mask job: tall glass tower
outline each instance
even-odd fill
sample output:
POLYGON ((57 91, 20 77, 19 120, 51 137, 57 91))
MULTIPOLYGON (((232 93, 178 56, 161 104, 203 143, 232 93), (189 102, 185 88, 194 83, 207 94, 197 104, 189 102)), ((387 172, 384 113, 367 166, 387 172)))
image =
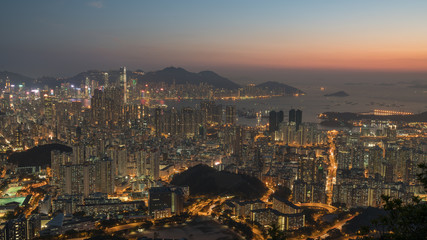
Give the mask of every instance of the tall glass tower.
POLYGON ((127 103, 127 93, 128 91, 127 86, 126 71, 126 67, 121 67, 120 70, 120 88, 124 89, 123 90, 123 102, 126 103, 127 103))

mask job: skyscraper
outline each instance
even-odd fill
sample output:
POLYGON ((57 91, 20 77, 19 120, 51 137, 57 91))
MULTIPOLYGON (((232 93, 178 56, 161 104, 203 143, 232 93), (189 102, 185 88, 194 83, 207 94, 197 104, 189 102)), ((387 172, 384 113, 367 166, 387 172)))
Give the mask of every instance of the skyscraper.
POLYGON ((109 75, 106 71, 104 74, 104 88, 108 88, 109 86, 109 75))
POLYGON ((298 109, 299 110, 291 109, 289 112, 289 123, 294 123, 296 127, 296 130, 298 130, 300 125, 301 125, 302 121, 302 111, 298 109))
POLYGON ((296 109, 291 109, 289 112, 289 122, 294 122, 295 123, 296 116, 294 115, 296 115, 295 110, 296 109))
POLYGON ((233 125, 236 123, 236 107, 232 105, 227 105, 226 108, 226 124, 233 125))
POLYGON ((298 131, 300 124, 301 126, 302 120, 302 111, 298 109, 297 111, 296 109, 295 123, 296 121, 296 128, 298 131))
POLYGON ((124 89, 123 90, 123 103, 126 104, 127 102, 127 93, 128 91, 127 84, 126 67, 121 67, 120 70, 120 88, 124 89))
POLYGON ((272 133, 275 131, 275 128, 277 124, 277 116, 276 111, 270 111, 269 116, 269 132, 272 133))
POLYGON ((277 111, 270 111, 269 118, 269 132, 272 133, 278 130, 279 130, 279 125, 282 121, 283 123, 284 115, 283 111, 275 112, 277 111))
POLYGON ((97 176, 96 181, 96 187, 98 192, 109 194, 113 194, 115 189, 114 180, 114 174, 113 163, 112 159, 108 157, 105 157, 95 163, 96 165, 97 176))

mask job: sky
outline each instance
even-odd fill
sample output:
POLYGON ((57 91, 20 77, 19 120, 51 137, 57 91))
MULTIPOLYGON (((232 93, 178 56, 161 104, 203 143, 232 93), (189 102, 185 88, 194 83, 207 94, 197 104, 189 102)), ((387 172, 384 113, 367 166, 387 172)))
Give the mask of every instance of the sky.
POLYGON ((0 4, 0 69, 21 73, 35 77, 44 75, 59 76, 70 76, 89 69, 114 69, 124 65, 131 69, 156 70, 171 66, 183 67, 192 71, 211 70, 237 75, 244 71, 296 69, 302 72, 306 69, 335 70, 398 72, 427 72, 427 1, 423 0, 378 0, 336 1, 326 0, 318 1, 310 0, 286 1, 217 0, 213 1, 161 0, 146 1, 140 0, 114 1, 52 0, 3 0, 0 4))

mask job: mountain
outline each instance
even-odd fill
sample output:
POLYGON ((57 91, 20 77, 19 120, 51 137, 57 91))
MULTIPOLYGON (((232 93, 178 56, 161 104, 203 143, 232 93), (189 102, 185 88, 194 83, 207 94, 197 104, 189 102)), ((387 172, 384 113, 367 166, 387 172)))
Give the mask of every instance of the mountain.
MULTIPOLYGON (((94 70, 90 70, 83 72, 79 73, 75 76, 64 79, 64 82, 68 82, 77 86, 78 86, 85 83, 87 77, 90 80, 94 80, 100 83, 100 84, 104 84, 104 81, 105 77, 104 73, 108 73, 108 76, 109 82, 117 82, 119 78, 120 72, 119 74, 119 70, 104 71, 94 70)), ((127 72, 127 76, 131 78, 131 72, 127 72)))
POLYGON ((334 93, 328 94, 323 95, 326 97, 346 97, 350 95, 343 91, 339 91, 334 93))
MULTIPOLYGON (((127 71, 127 80, 136 79, 138 83, 156 83, 163 82, 169 84, 185 84, 187 83, 197 85, 203 83, 208 84, 216 88, 233 90, 238 89, 240 85, 212 71, 202 71, 198 73, 190 72, 182 68, 172 67, 168 67, 161 70, 148 72, 144 74, 143 70, 127 71)), ((119 81, 120 72, 117 70, 102 71, 96 70, 90 70, 79 73, 74 76, 66 78, 41 77, 36 79, 19 74, 5 71, 0 72, 0 85, 4 84, 7 75, 11 81, 11 83, 15 85, 25 83, 25 86, 40 87, 47 85, 51 88, 58 86, 62 83, 70 83, 79 86, 85 83, 86 79, 94 80, 104 85, 105 73, 108 73, 108 79, 111 84, 119 81)), ((294 87, 285 84, 272 81, 269 81, 255 86, 272 93, 289 95, 300 94, 304 94, 304 92, 294 87)))
POLYGON ((33 85, 35 80, 33 78, 25 76, 21 74, 5 71, 0 71, 0 85, 2 85, 4 84, 7 77, 10 79, 11 84, 17 85, 21 84, 25 84, 25 86, 29 86, 33 85))
POLYGON ((173 177, 171 184, 179 186, 189 186, 191 195, 211 195, 215 196, 222 195, 234 195, 246 199, 253 199, 262 197, 267 190, 264 184, 256 178, 246 175, 233 173, 225 171, 219 171, 206 165, 199 164, 173 177))
POLYGON ((197 73, 193 73, 186 70, 182 68, 169 67, 162 70, 150 72, 147 73, 141 77, 141 80, 145 82, 164 82, 168 84, 173 84, 174 80, 176 84, 186 84, 186 83, 198 85, 201 83, 206 83, 215 87, 216 88, 232 89, 236 89, 240 87, 239 85, 226 78, 223 77, 211 71, 204 71, 197 73))
POLYGON ((289 95, 300 94, 304 94, 304 92, 294 87, 281 83, 273 81, 269 81, 256 85, 256 87, 261 89, 269 91, 274 93, 281 94, 289 95))
MULTIPOLYGON (((214 86, 215 88, 236 89, 240 86, 230 80, 211 71, 204 71, 197 73, 190 72, 182 68, 169 67, 162 70, 149 72, 144 74, 142 70, 131 71, 127 70, 127 79, 137 79, 138 83, 164 82, 168 84, 173 84, 174 80, 176 84, 183 84, 188 83, 198 85, 201 83, 205 83, 214 86)), ((112 83, 119 81, 120 71, 118 70, 103 71, 93 70, 82 72, 77 74, 77 75, 67 78, 56 80, 57 79, 48 78, 38 79, 45 81, 50 87, 52 83, 58 85, 63 82, 68 82, 77 86, 78 86, 86 81, 86 77, 90 80, 94 80, 104 84, 105 77, 104 73, 108 73, 109 82, 112 83)))
POLYGON ((52 77, 44 76, 36 79, 21 74, 5 71, 0 71, 0 86, 3 86, 7 77, 9 78, 12 85, 25 85, 25 87, 42 87, 46 85, 52 88, 59 85, 63 82, 63 79, 59 79, 52 77))

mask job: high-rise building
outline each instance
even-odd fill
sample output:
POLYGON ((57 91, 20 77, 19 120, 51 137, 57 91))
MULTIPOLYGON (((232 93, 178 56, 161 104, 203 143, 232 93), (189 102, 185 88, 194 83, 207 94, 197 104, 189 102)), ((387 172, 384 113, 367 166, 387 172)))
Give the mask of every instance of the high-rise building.
POLYGON ((269 132, 272 133, 277 130, 274 128, 276 127, 277 123, 277 115, 276 111, 270 111, 269 116, 269 132))
POLYGON ((288 122, 294 122, 295 124, 296 120, 296 114, 295 109, 291 109, 289 112, 289 118, 288 122))
POLYGON ((3 103, 2 106, 3 104, 2 108, 6 110, 9 110, 11 106, 11 94, 9 92, 5 92, 3 95, 3 101, 2 101, 3 103))
POLYGON ((6 77, 5 88, 5 92, 10 93, 11 87, 10 80, 8 76, 6 77))
POLYGON ((120 123, 124 120, 124 116, 122 104, 123 97, 119 97, 121 93, 119 88, 111 87, 103 91, 96 89, 91 99, 91 120, 92 124, 102 126, 111 127, 120 123))
POLYGON ((226 108, 226 124, 232 125, 236 124, 236 107, 232 105, 227 105, 226 108))
POLYGON ((297 111, 296 109, 295 121, 297 130, 299 130, 299 126, 301 125, 302 121, 302 111, 298 109, 297 111))
POLYGON ((163 112, 161 108, 157 108, 155 109, 154 120, 155 134, 158 138, 160 136, 162 132, 162 128, 161 128, 163 120, 163 112))
POLYGON ((126 67, 121 67, 120 70, 120 88, 122 89, 123 93, 123 103, 127 104, 128 91, 127 82, 126 67))
POLYGON ((204 114, 206 117, 206 122, 210 124, 216 124, 221 125, 222 123, 223 113, 222 104, 216 105, 214 101, 204 101, 202 102, 201 103, 201 109, 204 114))
POLYGON ((104 74, 104 88, 108 88, 109 86, 109 75, 106 71, 104 74))
POLYGON ((184 195, 181 189, 173 189, 169 187, 154 187, 149 189, 149 210, 150 214, 156 218, 168 217, 172 214, 178 214, 182 212, 183 208, 184 195), (166 212, 170 214, 161 214, 166 212))
POLYGON ((27 220, 24 214, 21 214, 21 215, 14 219, 8 221, 5 226, 6 239, 9 240, 22 240, 33 239, 34 237, 33 235, 30 239, 30 237, 28 234, 27 224, 27 220))
POLYGON ((279 112, 274 111, 270 111, 269 116, 269 131, 270 133, 274 133, 274 132, 279 130, 279 124, 283 122, 284 118, 284 114, 283 111, 277 111, 279 112))
POLYGON ((182 125, 182 129, 181 131, 183 136, 193 137, 196 132, 196 124, 194 110, 191 108, 184 108, 183 107, 181 117, 182 115, 182 122, 181 120, 182 125))
POLYGON ((99 180, 95 174, 98 169, 92 162, 86 162, 82 164, 72 164, 70 163, 60 166, 60 172, 62 177, 60 187, 61 185, 61 193, 71 195, 80 195, 87 196, 95 191, 95 180, 99 180))
POLYGON ((95 162, 96 166, 96 186, 97 192, 99 192, 109 194, 113 194, 115 190, 114 177, 113 161, 109 158, 105 157, 95 162))
POLYGON ((301 125, 302 121, 302 111, 298 109, 299 110, 291 109, 289 112, 289 121, 290 123, 294 123, 296 126, 296 130, 299 130, 299 126, 301 125))

